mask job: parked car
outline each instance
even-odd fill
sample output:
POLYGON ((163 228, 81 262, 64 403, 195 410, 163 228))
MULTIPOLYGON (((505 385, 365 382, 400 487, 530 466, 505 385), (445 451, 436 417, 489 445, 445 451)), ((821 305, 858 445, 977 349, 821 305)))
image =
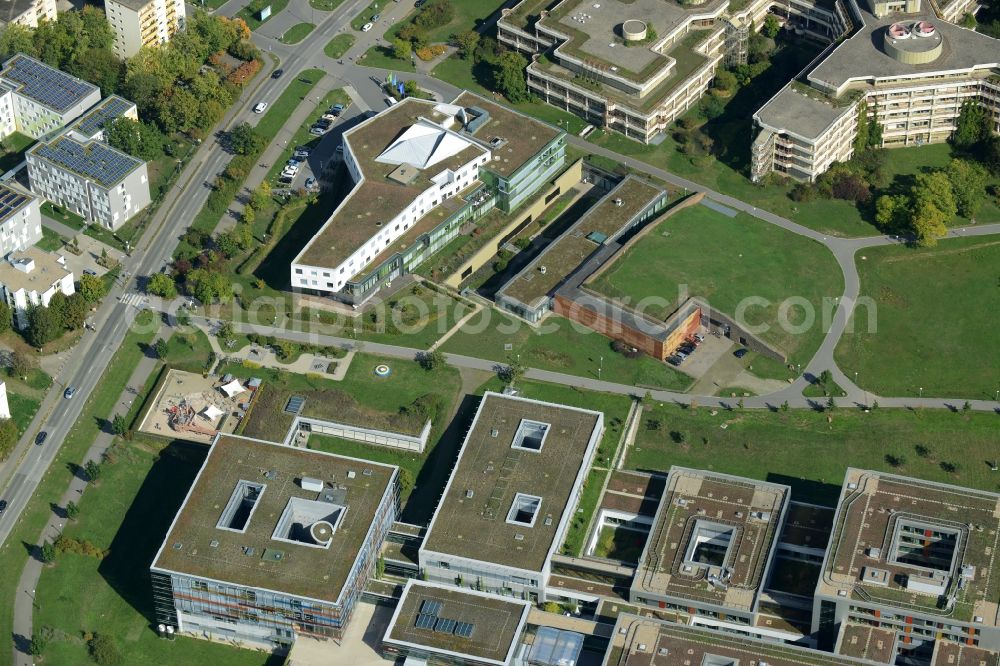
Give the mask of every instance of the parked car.
POLYGON ((310 134, 317 136, 321 136, 326 132, 326 128, 316 125, 312 125, 309 130, 310 134))
POLYGON ((5 511, 8 506, 8 502, 5 500, 0 500, 0 514, 1 514, 5 511))
POLYGON ((337 119, 337 115, 327 113, 322 116, 322 120, 324 121, 328 121, 332 124, 337 119))
POLYGON ((362 32, 366 32, 370 31, 373 27, 373 24, 369 22, 370 23, 363 24, 365 25, 361 28, 362 32))
POLYGON ((339 104, 339 103, 332 106, 329 111, 331 114, 338 115, 344 111, 345 107, 343 104, 339 104))
POLYGON ((83 272, 85 275, 96 276, 97 276, 97 272, 92 269, 84 269, 83 272))
POLYGON ((378 21, 380 18, 380 14, 375 14, 370 18, 370 23, 374 23, 378 21))
POLYGON ((325 128, 331 127, 333 123, 333 119, 329 119, 325 117, 322 117, 314 122, 314 125, 319 126, 325 128))
POLYGON ((737 358, 742 358, 747 354, 749 350, 745 348, 740 348, 735 351, 734 352, 734 356, 737 358))
POLYGON ((344 151, 344 147, 343 144, 339 144, 336 149, 336 153, 341 153, 341 155, 344 151))
POLYGON ((415 0, 417 1, 413 4, 415 8, 419 8, 426 3, 426 0, 415 0))
POLYGON ((694 334, 694 339, 700 343, 705 341, 705 336, 701 334, 694 334))
POLYGON ((256 114, 260 114, 264 112, 268 105, 266 102, 258 102, 253 108, 253 112, 256 114))
POLYGON ((309 152, 305 150, 301 150, 297 149, 293 154, 293 158, 297 160, 304 160, 309 156, 309 152))
POLYGON ((41 431, 36 435, 35 442, 36 445, 42 445, 47 438, 47 431, 41 431))
POLYGON ((316 186, 316 180, 314 177, 311 177, 307 178, 304 185, 306 189, 311 189, 316 186))
POLYGON ((70 386, 65 389, 64 394, 64 399, 71 399, 75 394, 77 388, 70 386))
POLYGON ((683 361, 683 359, 675 355, 671 355, 673 356, 668 357, 667 362, 674 366, 680 366, 683 361))
POLYGON ((282 185, 291 185, 293 181, 293 176, 287 176, 283 175, 278 179, 278 183, 282 185))
POLYGON ((271 76, 272 79, 278 79, 283 75, 284 71, 282 68, 279 68, 274 71, 271 76))

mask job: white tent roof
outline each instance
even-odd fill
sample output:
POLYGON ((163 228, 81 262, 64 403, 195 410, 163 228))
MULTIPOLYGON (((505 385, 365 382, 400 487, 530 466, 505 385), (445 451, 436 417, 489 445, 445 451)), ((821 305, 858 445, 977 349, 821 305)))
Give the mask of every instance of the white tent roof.
POLYGON ((230 382, 222 386, 221 390, 230 398, 246 390, 240 383, 238 379, 235 379, 230 382))
POLYGON ((417 123, 408 128, 376 158, 376 162, 392 164, 407 164, 419 169, 428 168, 460 152, 473 143, 430 123, 417 123))
POLYGON ((222 416, 225 412, 214 405, 209 405, 202 411, 202 415, 208 420, 213 421, 222 416))

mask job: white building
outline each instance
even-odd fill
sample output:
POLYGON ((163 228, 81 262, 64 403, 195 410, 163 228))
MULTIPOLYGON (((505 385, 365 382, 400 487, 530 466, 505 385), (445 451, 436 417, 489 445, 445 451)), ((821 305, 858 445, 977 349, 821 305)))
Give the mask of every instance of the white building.
POLYGON ((40 20, 56 21, 57 15, 57 9, 55 0, 9 0, 0 5, 0 29, 8 25, 16 24, 32 28, 37 27, 40 20))
POLYGON ((33 245, 42 238, 41 220, 38 200, 29 194, 6 184, 0 184, 0 256, 5 256, 12 252, 24 250, 33 245))
POLYGON ((23 251, 10 254, 0 266, 0 293, 14 312, 15 325, 23 330, 27 325, 27 311, 30 306, 48 307, 51 298, 59 291, 68 297, 75 292, 73 273, 66 266, 64 257, 46 252, 34 247, 30 247, 23 251))
POLYGON ((72 76, 23 54, 17 54, 6 62, 0 73, 0 139, 16 131, 37 139, 60 129, 84 113, 101 100, 100 89, 94 85, 72 76))
POLYGON ((185 6, 183 0, 106 0, 105 5, 106 16, 115 33, 114 52, 120 58, 124 59, 133 56, 143 47, 155 47, 168 42, 177 31, 183 28, 185 17, 185 6))

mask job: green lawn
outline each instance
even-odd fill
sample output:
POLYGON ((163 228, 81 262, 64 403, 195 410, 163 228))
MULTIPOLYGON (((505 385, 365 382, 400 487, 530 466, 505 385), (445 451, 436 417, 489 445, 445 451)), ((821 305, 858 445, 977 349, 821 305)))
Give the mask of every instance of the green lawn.
POLYGON ((843 292, 841 270, 832 254, 817 242, 794 234, 745 214, 731 218, 700 204, 677 212, 651 230, 591 286, 612 298, 625 300, 651 316, 662 318, 678 306, 679 294, 685 292, 703 299, 712 307, 753 327, 768 327, 760 336, 766 341, 786 353, 791 363, 806 363, 821 343, 825 332, 823 325, 823 301, 836 298, 843 292))
POLYGON ((24 161, 24 154, 27 149, 35 143, 35 139, 19 132, 16 132, 3 139, 3 148, 0 148, 0 174, 5 173, 19 164, 24 161))
POLYGON ((385 9, 389 0, 373 0, 370 4, 351 21, 351 27, 355 30, 360 31, 363 26, 371 20, 371 17, 385 9))
POLYGON ((989 413, 954 413, 944 410, 903 410, 877 409, 869 412, 841 407, 831 413, 808 410, 777 411, 719 411, 715 415, 707 408, 688 409, 672 404, 655 403, 644 413, 634 446, 629 449, 626 468, 666 472, 672 464, 791 484, 795 500, 831 505, 836 502, 847 466, 893 472, 924 479, 995 491, 998 481, 989 464, 996 456, 998 415, 989 413), (891 468, 884 458, 889 454, 905 458, 903 466, 891 468), (940 465, 946 461, 960 466, 956 474, 945 473, 940 465), (926 458, 917 455, 915 445, 926 446, 931 451, 926 458))
POLYGON ((308 22, 303 22, 292 26, 281 35, 280 42, 287 44, 297 44, 307 37, 316 27, 316 25, 308 22))
MULTIPOLYGON (((355 36, 351 34, 342 34, 335 37, 328 43, 324 49, 324 53, 331 58, 341 58, 353 45, 356 40, 355 36)), ((334 0, 338 2, 343 0, 334 0)))
POLYGON ((1000 385, 996 371, 1000 364, 1000 350, 994 325, 997 302, 1000 235, 941 241, 936 248, 914 249, 895 245, 861 250, 856 256, 861 285, 861 297, 874 300, 874 313, 863 304, 836 349, 835 357, 840 368, 852 379, 857 371, 859 385, 880 395, 909 396, 933 396, 994 400, 1000 385))
POLYGON ((117 447, 114 464, 107 464, 99 484, 87 490, 80 502, 81 518, 66 526, 65 535, 88 540, 111 553, 102 559, 70 554, 59 555, 55 566, 44 569, 36 591, 35 628, 52 627, 55 635, 42 654, 46 664, 91 664, 82 636, 88 631, 110 634, 129 664, 174 663, 211 663, 220 666, 278 663, 263 653, 186 637, 170 641, 160 640, 152 627, 154 618, 148 568, 207 452, 207 447, 152 438, 142 438, 117 447))
POLYGON ((488 309, 474 317, 442 345, 442 351, 504 362, 520 357, 520 362, 525 366, 641 387, 652 387, 683 391, 690 387, 692 381, 687 375, 675 371, 666 364, 648 356, 629 359, 611 349, 611 340, 563 317, 550 316, 538 329, 497 310, 488 309))
POLYGON ((637 563, 642 553, 648 535, 641 531, 611 526, 607 526, 602 528, 593 554, 597 557, 613 559, 631 563, 637 563))
POLYGON ((427 36, 427 43, 448 42, 451 36, 472 30, 507 3, 503 0, 463 0, 452 3, 455 10, 453 19, 448 23, 429 32, 427 36))
MULTIPOLYGON (((116 401, 143 353, 144 346, 152 341, 152 333, 137 333, 133 331, 129 333, 109 365, 107 370, 88 400, 79 420, 61 445, 56 457, 41 480, 31 500, 24 509, 9 537, 0 549, 0 572, 19 572, 15 575, 0 576, 0 628, 0 654, 10 654, 12 649, 12 635, 9 630, 12 625, 13 600, 19 575, 27 556, 25 544, 34 543, 49 517, 50 505, 60 499, 72 477, 73 471, 100 431, 104 420, 112 416, 116 401)), ((138 323, 147 323, 154 316, 149 310, 138 315, 138 323)), ((80 663, 71 660, 64 663, 80 663)))
POLYGON ((412 58, 402 60, 394 57, 392 49, 388 47, 375 45, 369 48, 365 53, 358 57, 359 63, 367 67, 380 68, 392 71, 415 72, 415 67, 412 58))
POLYGON ((42 250, 50 252, 58 251, 62 249, 65 241, 62 236, 46 227, 42 226, 42 237, 35 245, 42 250))
POLYGON ((263 6, 271 5, 271 15, 262 22, 259 18, 259 12, 252 11, 249 5, 237 12, 236 17, 244 20, 252 31, 256 30, 264 23, 265 23, 287 7, 289 0, 269 0, 266 2, 258 2, 263 6))
POLYGON ((301 72, 294 78, 275 101, 271 103, 268 109, 256 126, 256 131, 260 134, 269 142, 274 138, 296 108, 309 94, 325 73, 319 69, 309 69, 301 72))
POLYGON ((67 209, 57 206, 46 200, 40 207, 41 214, 57 221, 68 227, 79 231, 84 229, 87 225, 85 219, 79 215, 67 209))
POLYGON ((168 364, 173 367, 190 372, 199 373, 206 370, 212 349, 206 334, 199 329, 191 328, 189 332, 175 331, 167 343, 168 353, 164 360, 168 364))
POLYGON ((310 6, 314 9, 321 11, 333 11, 342 4, 344 0, 310 0, 310 6))

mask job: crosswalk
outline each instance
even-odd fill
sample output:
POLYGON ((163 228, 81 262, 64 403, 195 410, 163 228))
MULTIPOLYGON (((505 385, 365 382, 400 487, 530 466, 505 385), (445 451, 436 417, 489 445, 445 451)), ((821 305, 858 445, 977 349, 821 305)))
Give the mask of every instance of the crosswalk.
POLYGON ((124 294, 120 299, 122 303, 128 306, 133 306, 140 309, 144 308, 146 299, 144 295, 136 291, 131 291, 124 294))

